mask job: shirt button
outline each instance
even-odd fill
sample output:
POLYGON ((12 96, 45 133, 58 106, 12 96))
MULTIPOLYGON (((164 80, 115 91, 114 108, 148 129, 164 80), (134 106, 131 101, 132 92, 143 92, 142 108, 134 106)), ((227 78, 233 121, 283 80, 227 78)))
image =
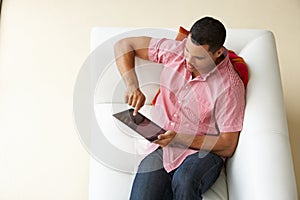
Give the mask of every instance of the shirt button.
POLYGON ((174 126, 176 124, 173 122, 171 122, 171 126, 174 126))
POLYGON ((176 113, 173 115, 176 119, 178 115, 176 113))
POLYGON ((178 103, 181 104, 182 103, 179 99, 178 103))

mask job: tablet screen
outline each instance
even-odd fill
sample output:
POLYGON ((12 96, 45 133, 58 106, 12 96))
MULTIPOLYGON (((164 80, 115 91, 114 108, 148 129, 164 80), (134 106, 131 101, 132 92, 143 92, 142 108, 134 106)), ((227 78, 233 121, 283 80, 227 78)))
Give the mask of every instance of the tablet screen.
POLYGON ((113 116, 134 130, 148 140, 152 142, 157 139, 157 136, 166 132, 166 131, 156 124, 146 117, 140 113, 139 114, 138 112, 136 116, 133 116, 133 113, 134 109, 130 109, 114 114, 113 115, 113 116))

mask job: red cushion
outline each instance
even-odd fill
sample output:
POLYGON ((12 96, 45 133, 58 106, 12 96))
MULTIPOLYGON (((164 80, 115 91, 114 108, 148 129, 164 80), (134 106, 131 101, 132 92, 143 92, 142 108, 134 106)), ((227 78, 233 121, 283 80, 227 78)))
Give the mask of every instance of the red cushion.
POLYGON ((180 25, 178 32, 177 36, 176 36, 175 40, 181 41, 187 37, 189 33, 189 31, 184 28, 181 26, 180 25))
MULTIPOLYGON (((246 88, 248 83, 249 77, 248 69, 247 65, 242 57, 238 56, 234 51, 230 50, 228 50, 228 55, 231 62, 234 68, 242 80, 244 84, 245 88, 246 88)), ((175 39, 179 41, 181 41, 187 37, 189 33, 189 31, 184 28, 180 26, 178 32, 178 33, 175 39)), ((159 89, 152 101, 152 105, 155 105, 157 98, 160 92, 160 90, 159 89)))
POLYGON ((248 83, 249 77, 248 69, 247 65, 242 57, 238 56, 234 51, 230 50, 228 50, 228 55, 231 62, 234 68, 239 75, 243 82, 246 89, 248 83))

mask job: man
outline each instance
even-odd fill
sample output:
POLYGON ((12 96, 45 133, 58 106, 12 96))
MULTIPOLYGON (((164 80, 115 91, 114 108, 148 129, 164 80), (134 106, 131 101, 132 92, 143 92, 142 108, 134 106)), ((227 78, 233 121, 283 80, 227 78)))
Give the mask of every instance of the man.
POLYGON ((178 199, 183 200, 191 200, 202 199, 202 194, 210 188, 218 177, 223 166, 225 158, 232 156, 238 143, 239 133, 242 129, 245 101, 245 91, 243 83, 233 68, 227 55, 227 51, 223 46, 227 32, 221 22, 210 17, 204 17, 194 23, 187 38, 182 41, 144 37, 133 37, 122 39, 115 44, 115 53, 117 66, 127 86, 126 101, 133 107, 135 113, 145 104, 145 96, 139 88, 139 84, 134 69, 135 65, 134 60, 135 56, 158 63, 162 63, 164 67, 161 74, 160 91, 155 107, 155 116, 160 125, 167 131, 163 134, 159 135, 157 140, 151 144, 149 155, 142 160, 134 181, 130 198, 140 200, 178 199))

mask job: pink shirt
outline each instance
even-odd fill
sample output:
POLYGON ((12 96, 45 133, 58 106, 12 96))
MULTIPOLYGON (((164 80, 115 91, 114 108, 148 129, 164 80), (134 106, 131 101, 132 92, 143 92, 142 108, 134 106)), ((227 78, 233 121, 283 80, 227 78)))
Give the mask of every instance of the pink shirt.
MULTIPOLYGON (((150 43, 148 55, 150 60, 157 63, 162 63, 164 66, 160 79, 160 94, 157 99, 153 113, 153 117, 156 122, 166 130, 173 130, 179 133, 198 135, 217 135, 221 132, 234 132, 242 130, 245 102, 245 89, 242 81, 234 69, 227 55, 225 56, 224 60, 208 73, 197 77, 193 79, 191 74, 186 68, 186 62, 184 56, 184 48, 187 40, 179 41, 164 39, 157 39, 153 38, 150 43)), ((165 169, 169 172, 178 167, 187 156, 196 152, 196 150, 169 145, 163 149, 163 161, 165 169)), ((151 143, 150 146, 150 152, 156 149, 159 145, 151 143)))

